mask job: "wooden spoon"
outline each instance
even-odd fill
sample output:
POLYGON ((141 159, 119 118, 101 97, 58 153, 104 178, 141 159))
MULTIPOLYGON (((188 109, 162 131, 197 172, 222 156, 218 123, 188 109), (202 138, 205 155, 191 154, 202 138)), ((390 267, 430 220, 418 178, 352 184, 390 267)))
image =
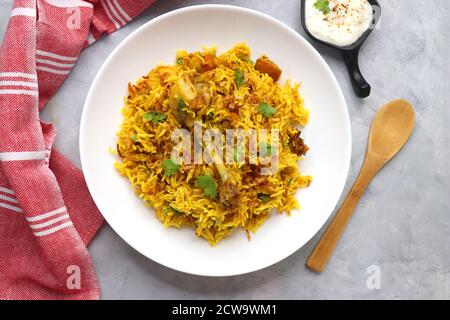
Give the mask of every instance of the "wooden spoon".
POLYGON ((412 105, 408 102, 404 100, 394 100, 381 108, 376 114, 371 127, 365 159, 359 175, 350 192, 347 196, 342 206, 325 232, 308 259, 306 265, 312 270, 319 273, 323 271, 336 246, 339 239, 351 217, 355 208, 369 183, 372 179, 388 161, 392 159, 406 143, 412 133, 414 125, 414 111, 412 105))

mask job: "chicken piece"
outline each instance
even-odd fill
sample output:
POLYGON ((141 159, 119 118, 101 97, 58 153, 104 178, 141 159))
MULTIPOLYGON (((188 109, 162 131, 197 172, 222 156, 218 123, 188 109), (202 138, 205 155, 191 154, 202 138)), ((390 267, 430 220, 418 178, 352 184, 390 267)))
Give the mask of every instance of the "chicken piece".
MULTIPOLYGON (((237 183, 233 176, 230 175, 226 166, 222 163, 220 158, 214 153, 209 152, 212 158, 212 160, 219 175, 221 180, 221 187, 219 193, 220 202, 226 207, 233 208, 237 206, 237 183)), ((207 148, 206 146, 203 147, 207 148)))
POLYGON ((215 160, 213 155, 213 159, 217 172, 218 172, 222 182, 226 182, 229 178, 228 170, 227 169, 225 165, 221 163, 216 159, 215 160))
POLYGON ((209 107, 211 103, 211 96, 209 92, 209 86, 203 83, 196 83, 195 87, 197 91, 197 97, 193 100, 192 105, 192 109, 196 111, 201 109, 203 107, 209 107))
POLYGON ((301 132, 300 131, 296 131, 292 136, 290 136, 289 142, 289 146, 291 150, 291 151, 299 156, 305 155, 309 149, 308 147, 300 136, 301 132))
POLYGON ((186 110, 187 106, 186 103, 192 102, 197 96, 197 91, 193 84, 187 79, 179 79, 171 89, 170 96, 170 105, 173 112, 178 121, 184 126, 190 129, 193 127, 194 119, 193 115, 186 110))
POLYGON ((216 169, 218 172, 222 182, 221 187, 219 193, 220 200, 222 204, 226 206, 231 208, 236 207, 237 203, 237 184, 234 178, 229 174, 228 170, 224 164, 217 163, 214 161, 216 169))
POLYGON ((177 80, 173 88, 172 88, 178 96, 188 102, 192 101, 197 95, 197 91, 195 87, 189 79, 181 79, 177 80))
POLYGON ((235 182, 230 180, 232 179, 228 179, 224 184, 222 181, 222 185, 219 192, 219 197, 222 204, 227 207, 231 208, 235 208, 237 205, 237 186, 235 182))
POLYGON ((269 75, 273 80, 274 82, 278 81, 282 72, 282 71, 278 66, 277 64, 272 61, 266 56, 261 56, 261 57, 257 59, 255 65, 255 69, 261 72, 261 73, 265 73, 269 75))

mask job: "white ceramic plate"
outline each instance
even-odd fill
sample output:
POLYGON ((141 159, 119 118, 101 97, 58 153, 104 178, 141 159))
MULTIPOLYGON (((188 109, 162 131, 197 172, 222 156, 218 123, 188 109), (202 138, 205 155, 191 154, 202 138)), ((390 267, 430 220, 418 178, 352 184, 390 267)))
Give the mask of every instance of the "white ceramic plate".
POLYGON ((191 274, 210 276, 226 276, 247 273, 267 267, 287 257, 300 248, 316 234, 330 216, 342 192, 348 172, 351 153, 351 131, 347 107, 338 83, 328 66, 315 49, 303 38, 287 26, 269 16, 243 8, 219 5, 202 5, 177 10, 154 19, 141 27, 123 41, 107 59, 91 86, 83 111, 80 133, 80 147, 82 167, 90 191, 99 209, 113 229, 130 245, 145 256, 167 267, 191 274), (198 50, 205 46, 217 46, 219 53, 228 49, 238 42, 248 42, 254 59, 265 53, 283 69, 283 81, 287 78, 303 82, 300 91, 311 113, 310 122, 303 132, 310 151, 301 163, 301 172, 313 175, 314 180, 310 187, 297 192, 303 210, 293 212, 292 216, 273 214, 252 238, 249 242, 243 231, 238 231, 215 247, 210 247, 206 241, 196 237, 192 229, 164 228, 154 215, 153 211, 134 195, 128 180, 120 176, 113 167, 115 158, 107 151, 116 144, 116 133, 122 120, 120 110, 127 91, 127 83, 145 74, 160 62, 173 63, 177 49, 198 50))

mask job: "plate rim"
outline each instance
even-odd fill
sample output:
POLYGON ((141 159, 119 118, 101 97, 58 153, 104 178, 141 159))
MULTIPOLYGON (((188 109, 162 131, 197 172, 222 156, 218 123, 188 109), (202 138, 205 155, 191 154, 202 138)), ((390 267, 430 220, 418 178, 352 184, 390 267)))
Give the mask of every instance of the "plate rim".
POLYGON ((167 268, 180 272, 197 276, 212 277, 223 277, 243 275, 259 271, 279 263, 292 255, 299 250, 303 248, 316 236, 332 217, 335 210, 344 191, 346 183, 349 177, 349 172, 351 163, 352 147, 352 135, 351 124, 348 107, 341 87, 333 71, 320 53, 315 49, 313 45, 300 34, 285 23, 265 13, 252 9, 233 5, 217 4, 200 4, 180 8, 167 12, 152 19, 146 22, 128 35, 111 51, 96 74, 89 88, 88 93, 84 101, 79 130, 79 152, 82 172, 91 197, 105 220, 111 228, 126 244, 145 257, 167 268), (348 133, 346 139, 348 150, 344 153, 346 154, 345 179, 342 184, 339 191, 333 208, 321 226, 304 244, 289 252, 283 257, 272 261, 256 268, 252 268, 243 272, 197 273, 191 270, 167 264, 159 259, 151 258, 139 249, 130 244, 116 229, 107 219, 102 212, 100 203, 94 194, 92 184, 90 183, 92 176, 85 171, 86 163, 85 138, 88 108, 94 92, 93 88, 95 88, 100 80, 100 77, 110 62, 121 49, 133 38, 137 36, 145 29, 161 20, 167 19, 186 12, 200 10, 208 10, 208 9, 240 11, 267 20, 281 27, 287 32, 293 35, 307 47, 319 60, 326 70, 338 92, 340 102, 344 107, 344 117, 348 133))

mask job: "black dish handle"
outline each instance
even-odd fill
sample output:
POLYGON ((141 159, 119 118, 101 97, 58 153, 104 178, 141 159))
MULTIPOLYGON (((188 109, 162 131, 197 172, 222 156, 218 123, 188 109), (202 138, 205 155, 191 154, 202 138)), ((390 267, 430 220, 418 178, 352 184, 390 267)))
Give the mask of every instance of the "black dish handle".
POLYGON ((347 68, 352 85, 355 92, 357 96, 361 98, 365 98, 369 96, 371 91, 371 87, 369 83, 365 80, 360 70, 358 60, 359 48, 349 50, 341 50, 342 55, 347 68))

